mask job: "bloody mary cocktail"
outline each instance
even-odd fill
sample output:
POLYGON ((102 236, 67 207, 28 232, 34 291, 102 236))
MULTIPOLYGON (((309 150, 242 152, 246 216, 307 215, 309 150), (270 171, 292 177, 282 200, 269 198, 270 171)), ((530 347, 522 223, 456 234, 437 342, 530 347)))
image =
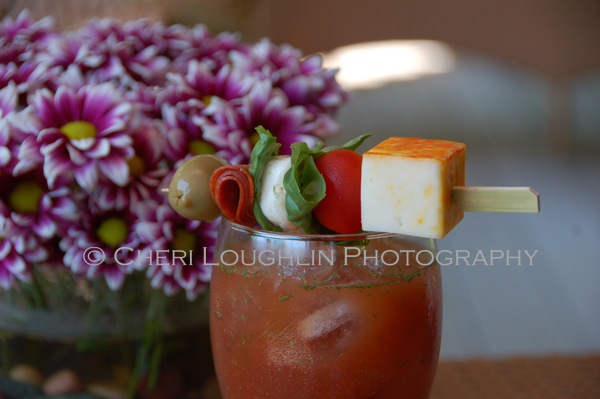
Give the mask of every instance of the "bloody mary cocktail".
POLYGON ((212 346, 218 380, 224 399, 275 398, 427 398, 433 382, 438 360, 441 335, 442 305, 440 269, 433 257, 436 249, 434 240, 387 234, 300 236, 261 231, 234 224, 224 218, 219 235, 212 275, 210 320, 212 346))

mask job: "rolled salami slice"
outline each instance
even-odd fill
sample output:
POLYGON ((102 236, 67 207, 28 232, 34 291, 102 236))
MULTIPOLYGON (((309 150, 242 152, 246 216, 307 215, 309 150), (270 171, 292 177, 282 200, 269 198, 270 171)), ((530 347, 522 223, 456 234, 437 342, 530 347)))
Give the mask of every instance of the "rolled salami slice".
POLYGON ((252 177, 248 171, 250 165, 228 165, 219 168, 212 174, 210 182, 210 187, 213 198, 215 202, 225 216, 233 222, 247 226, 254 226, 257 222, 253 214, 254 194, 254 185, 252 177))

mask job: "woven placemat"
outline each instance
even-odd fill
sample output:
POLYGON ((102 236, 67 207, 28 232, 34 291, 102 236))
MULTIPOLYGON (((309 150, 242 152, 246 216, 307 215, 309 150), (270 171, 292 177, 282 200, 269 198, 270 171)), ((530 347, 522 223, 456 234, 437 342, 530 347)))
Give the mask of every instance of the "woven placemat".
POLYGON ((430 399, 452 399, 456 398, 467 399, 508 399, 538 399, 580 399, 600 399, 600 354, 577 357, 569 357, 557 356, 533 358, 514 358, 498 360, 440 361, 432 393, 430 399))

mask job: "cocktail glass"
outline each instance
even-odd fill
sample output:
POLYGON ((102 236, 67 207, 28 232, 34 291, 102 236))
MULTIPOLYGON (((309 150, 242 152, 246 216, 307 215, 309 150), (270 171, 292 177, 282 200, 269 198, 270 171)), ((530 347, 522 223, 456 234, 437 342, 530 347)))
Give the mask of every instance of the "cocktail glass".
POLYGON ((295 235, 263 231, 241 226, 223 218, 215 253, 210 294, 210 321, 212 348, 219 385, 224 399, 275 398, 427 398, 431 389, 439 357, 442 317, 442 292, 440 268, 435 259, 436 245, 434 240, 383 233, 344 235, 295 235))

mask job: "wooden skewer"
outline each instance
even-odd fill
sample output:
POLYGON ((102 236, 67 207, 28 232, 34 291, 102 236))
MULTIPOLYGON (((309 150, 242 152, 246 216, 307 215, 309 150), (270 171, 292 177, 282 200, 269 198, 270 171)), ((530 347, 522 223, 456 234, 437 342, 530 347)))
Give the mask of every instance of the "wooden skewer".
POLYGON ((471 187, 457 186, 452 188, 452 201, 457 207, 466 212, 501 212, 524 213, 540 213, 540 201, 539 194, 529 187, 471 187))
MULTIPOLYGON (((457 186, 452 188, 452 202, 464 212, 490 212, 525 213, 540 213, 540 203, 539 194, 529 187, 475 187, 457 186)), ((170 188, 164 188, 159 191, 168 194, 170 188)))

